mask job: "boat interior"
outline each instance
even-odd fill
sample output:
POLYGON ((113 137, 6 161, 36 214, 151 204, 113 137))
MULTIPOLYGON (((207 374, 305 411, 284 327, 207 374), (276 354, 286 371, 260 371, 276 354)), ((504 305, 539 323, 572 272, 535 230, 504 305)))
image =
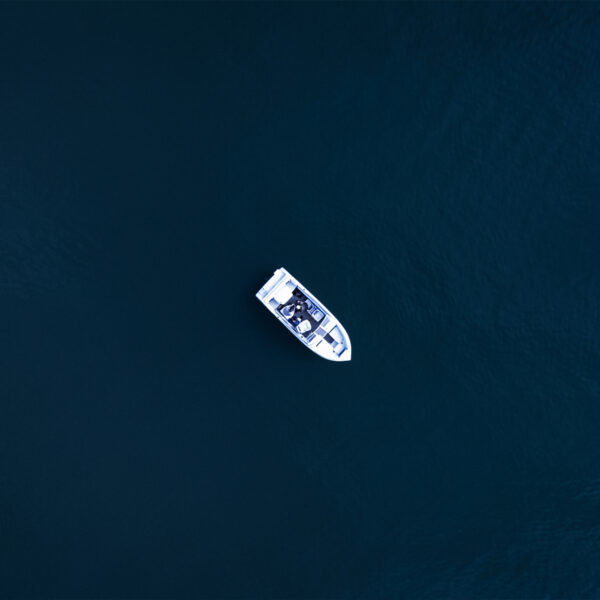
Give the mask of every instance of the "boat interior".
POLYGON ((297 332, 301 334, 310 341, 314 335, 325 315, 301 290, 296 287, 293 291, 290 299, 283 304, 278 305, 277 310, 294 328, 297 332))

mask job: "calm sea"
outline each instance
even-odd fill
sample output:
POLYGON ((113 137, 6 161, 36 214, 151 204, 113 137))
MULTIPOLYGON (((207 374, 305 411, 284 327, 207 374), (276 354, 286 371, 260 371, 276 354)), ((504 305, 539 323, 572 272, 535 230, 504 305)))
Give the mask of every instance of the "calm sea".
POLYGON ((424 598, 600 598, 600 5, 595 3, 506 4, 214 3, 5 3, 0 12, 0 597, 424 598), (353 361, 341 365, 324 361, 303 348, 253 297, 259 286, 283 265, 335 312, 353 339, 353 361))

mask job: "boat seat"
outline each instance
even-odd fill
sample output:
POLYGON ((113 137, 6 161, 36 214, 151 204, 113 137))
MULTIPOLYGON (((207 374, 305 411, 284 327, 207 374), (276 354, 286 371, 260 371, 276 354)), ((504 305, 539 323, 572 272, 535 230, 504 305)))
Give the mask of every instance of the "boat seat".
POLYGON ((319 321, 324 317, 324 313, 315 306, 312 306, 308 311, 311 316, 318 322, 319 321))
POLYGON ((300 333, 304 333, 311 330, 312 328, 311 323, 307 320, 303 320, 296 326, 296 330, 300 333))

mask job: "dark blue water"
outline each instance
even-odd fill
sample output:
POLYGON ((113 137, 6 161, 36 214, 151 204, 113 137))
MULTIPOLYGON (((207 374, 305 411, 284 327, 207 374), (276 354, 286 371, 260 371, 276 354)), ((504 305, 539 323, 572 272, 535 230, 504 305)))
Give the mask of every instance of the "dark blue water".
POLYGON ((600 598, 600 7, 596 4, 67 4, 0 6, 0 597, 600 598), (253 298, 255 292, 278 266, 285 266, 336 312, 354 342, 352 363, 332 364, 308 352, 253 298))

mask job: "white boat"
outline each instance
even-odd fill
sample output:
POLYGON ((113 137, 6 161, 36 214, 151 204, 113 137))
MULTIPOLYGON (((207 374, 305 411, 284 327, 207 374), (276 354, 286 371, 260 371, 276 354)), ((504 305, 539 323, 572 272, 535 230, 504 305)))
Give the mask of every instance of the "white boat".
POLYGON ((284 268, 279 268, 258 292, 256 296, 277 318, 282 323, 306 346, 321 357, 334 361, 349 361, 351 357, 351 345, 349 337, 345 329, 329 310, 318 300, 284 268))

